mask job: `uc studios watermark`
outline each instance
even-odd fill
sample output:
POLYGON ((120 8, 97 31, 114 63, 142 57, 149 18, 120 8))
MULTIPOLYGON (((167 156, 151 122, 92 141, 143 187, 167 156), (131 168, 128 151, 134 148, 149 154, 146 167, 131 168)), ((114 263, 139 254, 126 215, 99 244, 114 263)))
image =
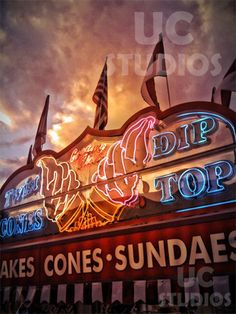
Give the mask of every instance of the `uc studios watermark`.
MULTIPOLYGON (((221 73, 222 67, 220 63, 221 57, 220 53, 216 53, 210 56, 199 51, 189 54, 187 46, 194 43, 194 36, 189 30, 194 17, 190 12, 182 11, 178 11, 169 15, 165 22, 164 21, 163 12, 152 12, 152 21, 151 34, 147 35, 145 31, 147 27, 147 20, 150 16, 145 16, 145 12, 134 12, 134 33, 135 41, 140 45, 151 46, 155 46, 159 38, 159 33, 165 33, 164 41, 168 40, 170 42, 176 47, 175 52, 171 54, 165 49, 165 58, 166 68, 168 75, 174 74, 178 76, 185 76, 187 73, 197 77, 204 76, 208 71, 212 76, 216 76, 221 73), (177 26, 180 22, 184 25, 186 30, 184 34, 179 34, 177 30, 177 26), (185 45, 186 47, 186 53, 178 53, 178 47, 181 47, 182 52, 185 45)), ((119 73, 123 76, 128 76, 130 71, 134 72, 138 76, 143 76, 146 74, 147 66, 152 54, 145 55, 138 53, 124 53, 114 54, 108 54, 109 66, 109 76, 113 75, 119 68, 119 73), (120 62, 119 66, 116 65, 120 62)), ((153 66, 158 66, 157 70, 161 70, 159 65, 163 64, 161 59, 159 64, 153 66)), ((158 58, 164 58, 161 54, 158 58)))
POLYGON ((215 292, 212 293, 206 292, 202 294, 198 292, 187 292, 189 293, 185 293, 185 297, 187 297, 189 302, 183 301, 183 297, 181 293, 161 293, 159 296, 159 300, 167 300, 171 304, 175 304, 179 306, 190 306, 203 307, 207 307, 211 306, 215 308, 218 307, 227 307, 231 306, 231 297, 230 293, 225 293, 223 296, 221 293, 215 292))
POLYGON ((217 291, 217 287, 214 287, 214 283, 212 277, 214 272, 214 268, 207 266, 203 266, 196 271, 195 267, 189 267, 187 277, 188 282, 186 282, 186 273, 184 273, 184 267, 177 267, 177 284, 180 288, 184 288, 185 292, 185 301, 183 302, 181 293, 162 293, 160 296, 161 299, 166 298, 168 299, 170 303, 174 303, 174 299, 179 306, 186 306, 186 303, 191 306, 198 306, 228 307, 232 305, 231 295, 227 288, 224 288, 217 291), (200 291, 202 288, 204 291, 202 294, 200 291))
MULTIPOLYGON (((174 56, 165 52, 166 69, 169 76, 174 73, 179 76, 184 76, 189 73, 191 75, 199 77, 205 75, 209 70, 212 76, 216 76, 221 73, 222 67, 220 63, 221 55, 218 53, 214 54, 209 60, 207 56, 201 53, 195 53, 190 56, 180 53, 174 56)), ((117 70, 117 61, 120 62, 119 72, 123 76, 128 76, 132 66, 133 66, 132 71, 138 76, 142 76, 142 77, 146 74, 147 68, 148 63, 151 57, 151 54, 144 55, 136 53, 134 54, 118 53, 120 54, 108 54, 109 66, 109 76, 113 75, 117 70)), ((158 64, 154 64, 153 67, 158 67, 157 71, 158 70, 162 70, 158 64)), ((160 63, 162 64, 161 59, 165 57, 160 54, 160 63)), ((148 71, 151 71, 150 67, 148 71)))

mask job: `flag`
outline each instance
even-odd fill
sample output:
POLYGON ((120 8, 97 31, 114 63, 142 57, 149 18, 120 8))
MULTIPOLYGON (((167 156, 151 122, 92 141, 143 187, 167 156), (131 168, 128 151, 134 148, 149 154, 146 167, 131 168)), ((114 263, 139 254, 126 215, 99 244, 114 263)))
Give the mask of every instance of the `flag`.
POLYGON ((49 94, 46 99, 44 108, 40 119, 36 135, 33 149, 33 154, 35 158, 39 152, 40 153, 42 150, 42 145, 46 142, 47 126, 47 119, 49 104, 49 94))
POLYGON ((154 79, 156 76, 167 77, 166 66, 164 56, 164 50, 162 34, 160 34, 159 42, 156 45, 150 60, 141 88, 141 93, 143 98, 148 104, 152 106, 156 106, 159 110, 160 108, 159 103, 157 99, 155 88, 155 83, 154 79))
POLYGON ((28 165, 32 163, 32 145, 31 145, 28 153, 27 164, 28 165))
POLYGON ((236 92, 236 58, 225 75, 222 82, 218 88, 218 93, 220 90, 221 98, 221 102, 223 106, 229 107, 231 98, 231 93, 233 92, 231 91, 236 92))
POLYGON ((96 88, 92 98, 95 104, 97 105, 96 110, 95 116, 94 127, 96 129, 103 130, 105 127, 107 123, 108 117, 108 104, 107 97, 108 99, 107 90, 107 66, 106 61, 96 88))

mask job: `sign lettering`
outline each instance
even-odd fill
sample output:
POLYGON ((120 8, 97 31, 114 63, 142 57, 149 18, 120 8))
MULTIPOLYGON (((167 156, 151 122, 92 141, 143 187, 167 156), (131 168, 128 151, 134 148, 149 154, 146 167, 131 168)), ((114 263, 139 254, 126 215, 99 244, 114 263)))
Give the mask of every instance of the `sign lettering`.
POLYGON ((229 161, 221 160, 223 161, 214 162, 210 164, 205 165, 204 168, 190 168, 184 171, 179 175, 172 173, 168 175, 155 178, 154 184, 156 189, 162 191, 162 196, 160 201, 164 203, 167 202, 173 201, 176 199, 173 195, 173 185, 178 185, 178 190, 183 198, 193 198, 198 197, 206 193, 214 193, 219 192, 225 190, 225 186, 222 182, 229 180, 233 177, 234 173, 234 165, 229 161))
MULTIPOLYGON (((16 182, 25 182, 12 189, 14 185, 12 181, 9 188, 5 188, 1 196, 1 206, 7 210, 3 215, 1 225, 1 236, 5 238, 26 233, 28 229, 32 231, 37 230, 38 225, 30 224, 27 228, 23 227, 24 216, 9 217, 7 211, 24 200, 34 201, 34 194, 37 195, 37 202, 42 202, 43 210, 50 226, 57 232, 77 232, 97 227, 101 227, 111 223, 165 212, 169 205, 169 211, 177 212, 202 208, 206 199, 205 208, 219 204, 231 204, 236 202, 235 195, 235 152, 236 134, 233 122, 224 116, 219 108, 215 112, 208 106, 206 111, 195 111, 185 104, 181 110, 173 108, 168 116, 163 115, 163 122, 158 119, 159 114, 152 108, 147 108, 134 116, 119 130, 101 132, 93 130, 88 130, 76 141, 61 152, 57 153, 53 152, 42 154, 35 160, 32 176, 28 176, 31 170, 27 169, 27 179, 22 181, 23 176, 20 172, 16 182)), ((27 214, 27 219, 33 219, 27 214)))
POLYGON ((4 218, 0 220, 0 237, 3 238, 15 236, 20 234, 24 234, 42 229, 43 225, 43 212, 42 208, 40 208, 32 212, 24 213, 19 215, 13 216, 7 217, 9 218, 4 218))
POLYGON ((18 188, 8 190, 5 194, 5 201, 4 208, 8 208, 17 204, 18 203, 19 203, 26 198, 29 197, 38 191, 39 187, 39 178, 38 174, 35 178, 29 178, 24 182, 25 183, 18 188))
POLYGON ((128 274, 130 280, 140 278, 152 278, 160 276, 171 276, 177 273, 179 267, 194 267, 195 271, 204 266, 211 266, 215 275, 227 265, 227 271, 234 270, 236 258, 236 233, 234 220, 224 220, 198 224, 194 224, 178 227, 171 226, 163 229, 147 230, 142 232, 141 237, 139 232, 122 235, 114 235, 111 241, 109 236, 91 240, 79 240, 64 244, 57 245, 41 246, 34 249, 15 252, 3 252, 0 264, 0 278, 4 284, 9 284, 17 278, 19 284, 24 284, 30 276, 32 284, 42 284, 50 282, 54 283, 94 281, 125 280, 128 274))

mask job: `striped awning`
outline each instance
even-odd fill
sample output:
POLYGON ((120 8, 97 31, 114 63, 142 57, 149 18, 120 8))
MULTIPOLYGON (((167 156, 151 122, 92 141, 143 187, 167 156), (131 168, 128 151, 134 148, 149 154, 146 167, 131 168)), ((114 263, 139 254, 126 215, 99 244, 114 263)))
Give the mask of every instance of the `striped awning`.
POLYGON ((188 306, 191 300, 196 299, 207 293, 217 305, 217 299, 224 298, 222 299, 233 297, 234 278, 227 276, 212 276, 212 286, 205 288, 199 283, 197 278, 184 278, 182 287, 176 280, 166 279, 127 281, 104 282, 82 283, 51 285, 45 285, 40 287, 32 286, 24 287, 20 286, 14 287, 2 287, 1 292, 1 303, 4 304, 9 302, 18 304, 19 308, 23 303, 28 307, 33 304, 72 304, 77 306, 78 313, 90 313, 92 304, 97 303, 108 305, 116 303, 133 305, 140 303, 144 312, 148 310, 147 305, 171 306, 182 305, 188 306))

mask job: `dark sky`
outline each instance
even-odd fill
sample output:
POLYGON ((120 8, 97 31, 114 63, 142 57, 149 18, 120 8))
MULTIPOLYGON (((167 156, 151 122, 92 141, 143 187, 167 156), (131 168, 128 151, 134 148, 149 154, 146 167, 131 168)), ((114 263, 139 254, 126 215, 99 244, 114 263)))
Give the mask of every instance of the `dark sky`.
MULTIPOLYGON (((109 85, 109 122, 106 129, 119 128, 132 114, 148 105, 141 98, 140 88, 149 58, 158 39, 158 33, 163 32, 165 52, 169 69, 169 81, 172 105, 195 100, 210 100, 212 87, 219 84, 236 55, 236 32, 235 27, 236 1, 219 0, 211 1, 207 0, 137 1, 102 1, 82 0, 14 1, 0 1, 0 152, 0 186, 12 171, 25 164, 29 147, 33 142, 42 108, 47 94, 51 95, 48 125, 48 136, 45 148, 51 148, 57 151, 64 147, 81 134, 87 125, 93 126, 95 107, 91 99, 106 57, 108 57, 109 85)), ((165 82, 165 78, 158 78, 155 84, 162 111, 168 107, 165 82)))

